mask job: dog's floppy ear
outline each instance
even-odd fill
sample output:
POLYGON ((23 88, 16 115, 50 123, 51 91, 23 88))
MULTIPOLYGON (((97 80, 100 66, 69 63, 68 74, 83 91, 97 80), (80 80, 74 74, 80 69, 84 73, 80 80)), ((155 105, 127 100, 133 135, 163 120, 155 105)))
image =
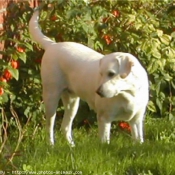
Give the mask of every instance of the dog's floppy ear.
POLYGON ((124 69, 120 75, 121 78, 123 79, 127 77, 131 71, 132 67, 133 65, 134 67, 134 62, 127 56, 126 58, 125 56, 124 67, 123 66, 124 69))

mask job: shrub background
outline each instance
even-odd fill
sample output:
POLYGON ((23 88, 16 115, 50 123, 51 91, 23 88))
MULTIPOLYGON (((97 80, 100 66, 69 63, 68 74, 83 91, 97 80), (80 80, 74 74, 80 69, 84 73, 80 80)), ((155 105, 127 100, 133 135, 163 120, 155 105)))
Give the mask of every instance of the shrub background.
MULTIPOLYGON (((43 8, 40 20, 40 24, 44 34, 58 42, 63 41, 72 41, 81 43, 96 50, 101 53, 106 54, 117 51, 128 52, 139 58, 147 70, 150 78, 150 101, 148 107, 148 114, 158 117, 167 117, 171 120, 174 120, 175 108, 174 110, 175 102, 175 63, 174 59, 175 55, 175 23, 174 19, 175 11, 175 7, 173 1, 146 1, 142 0, 138 1, 88 1, 88 2, 81 0, 61 1, 50 1, 50 5, 43 8)), ((0 97, 1 112, 0 119, 4 122, 4 115, 9 126, 15 126, 14 117, 18 116, 21 122, 26 122, 29 117, 34 125, 38 123, 42 125, 44 113, 43 101, 41 96, 42 90, 40 76, 40 65, 43 52, 39 45, 33 42, 30 37, 28 31, 28 23, 33 11, 30 7, 28 2, 21 2, 17 3, 10 3, 7 9, 7 14, 4 20, 4 29, 1 33, 0 39, 5 41, 5 47, 0 53, 3 57, 0 60, 0 78, 1 76, 0 87, 4 90, 0 97), (14 67, 12 64, 13 61, 17 62, 18 67, 14 67), (8 76, 6 74, 8 69, 8 76)), ((90 111, 86 104, 82 102, 80 108, 78 117, 81 121, 74 122, 78 125, 87 120, 94 122, 95 120, 94 114, 90 111)), ((60 103, 58 110, 58 116, 62 116, 63 110, 60 103)), ((47 0, 45 3, 49 4, 47 0)))

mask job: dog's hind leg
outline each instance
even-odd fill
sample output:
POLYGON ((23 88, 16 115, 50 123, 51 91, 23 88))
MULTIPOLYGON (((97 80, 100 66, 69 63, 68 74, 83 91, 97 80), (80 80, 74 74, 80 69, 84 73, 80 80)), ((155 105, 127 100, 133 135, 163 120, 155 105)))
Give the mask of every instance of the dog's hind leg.
POLYGON ((54 145, 54 124, 56 115, 57 105, 58 107, 58 102, 61 96, 61 92, 59 92, 58 88, 52 88, 48 89, 48 85, 47 88, 43 88, 43 98, 45 106, 46 118, 46 124, 47 130, 49 134, 49 140, 52 145, 54 145))
POLYGON ((65 91, 62 95, 61 97, 65 110, 63 120, 61 125, 61 129, 65 136, 68 142, 71 146, 74 146, 75 145, 73 140, 72 137, 72 123, 75 116, 77 112, 79 105, 79 97, 76 96, 65 91))
POLYGON ((45 108, 46 118, 46 122, 47 130, 49 134, 49 140, 51 144, 54 144, 54 123, 56 115, 56 111, 58 106, 58 101, 60 100, 61 96, 61 95, 67 87, 66 81, 64 75, 59 67, 58 65, 57 67, 57 59, 55 59, 55 55, 49 52, 45 52, 45 53, 42 59, 41 71, 41 75, 43 90, 43 97, 45 108))

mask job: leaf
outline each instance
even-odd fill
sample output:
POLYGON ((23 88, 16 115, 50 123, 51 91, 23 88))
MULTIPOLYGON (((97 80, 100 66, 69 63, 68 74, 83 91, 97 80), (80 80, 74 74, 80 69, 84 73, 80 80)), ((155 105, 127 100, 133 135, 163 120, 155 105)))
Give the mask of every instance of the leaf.
POLYGON ((23 163, 23 167, 22 167, 24 171, 32 171, 32 166, 24 164, 23 163))
POLYGON ((75 17, 83 12, 79 9, 75 8, 70 10, 66 13, 68 19, 77 18, 75 17))
POLYGON ((166 60, 164 59, 159 59, 161 60, 157 60, 157 64, 159 65, 159 68, 163 70, 166 64, 166 60))
POLYGON ((169 113, 169 120, 174 122, 174 115, 171 113, 169 113))
POLYGON ((24 52, 20 52, 22 53, 17 52, 18 58, 24 62, 25 64, 26 62, 26 53, 24 52))
POLYGON ((6 55, 14 54, 15 52, 14 48, 8 47, 5 51, 6 55))
POLYGON ((160 43, 159 39, 155 38, 152 38, 151 41, 152 45, 152 49, 153 51, 161 48, 161 41, 160 43))
POLYGON ((162 72, 164 79, 164 80, 168 81, 172 80, 172 77, 167 73, 163 71, 162 72))
POLYGON ((153 61, 149 63, 151 64, 149 64, 147 69, 150 74, 154 73, 158 68, 158 63, 157 65, 156 60, 151 60, 153 61))
POLYGON ((158 37, 162 37, 163 33, 163 31, 158 29, 156 30, 158 37))
POLYGON ((19 79, 19 73, 18 69, 14 69, 10 67, 8 68, 10 69, 8 69, 12 76, 17 80, 19 79))
POLYGON ((145 52, 147 52, 149 48, 149 46, 148 41, 143 41, 141 46, 141 50, 145 52))
POLYGON ((170 60, 171 60, 171 62, 175 62, 174 58, 175 58, 175 50, 174 49, 169 47, 167 49, 165 53, 166 53, 166 55, 168 56, 169 59, 168 60, 170 62, 170 60), (172 60, 171 59, 172 59, 172 60))
POLYGON ((159 98, 156 98, 156 103, 160 111, 162 111, 162 103, 159 98))
POLYGON ((9 97, 7 93, 4 93, 4 94, 0 96, 0 104, 7 103, 9 101, 9 97))
POLYGON ((29 116, 27 115, 31 112, 30 107, 28 107, 24 110, 24 114, 27 118, 29 116))
POLYGON ((87 12, 83 17, 85 22, 86 21, 91 21, 92 20, 91 17, 91 13, 92 12, 88 11, 87 12))
POLYGON ((127 14, 128 19, 126 24, 127 26, 131 24, 133 22, 135 22, 136 18, 136 16, 132 14, 127 14))
POLYGON ((103 44, 98 41, 96 41, 94 45, 94 49, 96 50, 100 50, 98 49, 103 50, 103 44))
POLYGON ((14 31, 15 28, 13 24, 10 26, 11 31, 14 31))
POLYGON ((162 35, 161 37, 159 37, 162 43, 166 45, 170 45, 169 44, 171 40, 171 36, 166 34, 162 35))
POLYGON ((174 90, 175 90, 175 84, 172 80, 171 83, 171 84, 174 90))
POLYGON ((161 81, 160 81, 156 83, 155 86, 155 90, 157 95, 160 93, 161 81))
POLYGON ((94 46, 94 40, 90 37, 88 37, 88 47, 93 48, 94 46))
POLYGON ((171 37, 175 38, 175 31, 171 33, 171 37))
POLYGON ((153 112, 157 112, 155 105, 152 101, 149 101, 148 106, 147 106, 149 111, 153 112))
POLYGON ((153 24, 149 24, 148 29, 151 31, 155 31, 155 28, 153 24))
POLYGON ((32 45, 28 43, 23 43, 25 44, 21 43, 20 42, 20 46, 24 46, 24 48, 28 48, 29 50, 33 51, 33 46, 32 45))
POLYGON ((156 58, 160 59, 161 58, 161 54, 157 49, 153 49, 152 51, 152 55, 156 58))

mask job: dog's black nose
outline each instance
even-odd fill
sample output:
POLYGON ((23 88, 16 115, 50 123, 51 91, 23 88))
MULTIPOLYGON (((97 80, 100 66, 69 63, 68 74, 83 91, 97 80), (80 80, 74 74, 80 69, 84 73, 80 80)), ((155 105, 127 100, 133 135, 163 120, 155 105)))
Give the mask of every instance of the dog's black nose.
POLYGON ((101 87, 99 87, 96 92, 100 97, 104 97, 103 92, 101 89, 101 87))

